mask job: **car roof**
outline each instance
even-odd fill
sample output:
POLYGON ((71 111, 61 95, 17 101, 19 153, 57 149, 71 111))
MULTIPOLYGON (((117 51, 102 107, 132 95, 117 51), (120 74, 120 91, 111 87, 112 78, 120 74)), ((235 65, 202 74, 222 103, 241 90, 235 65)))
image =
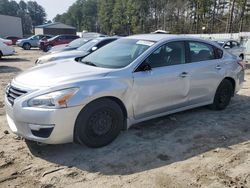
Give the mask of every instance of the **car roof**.
POLYGON ((113 39, 118 39, 123 37, 119 37, 115 36, 116 37, 99 37, 92 39, 90 39, 90 41, 94 41, 95 40, 99 42, 102 41, 113 39))
POLYGON ((166 34, 139 34, 141 35, 136 35, 125 37, 127 38, 141 40, 145 40, 157 42, 164 40, 180 39, 181 41, 181 39, 186 40, 192 40, 197 41, 206 42, 211 44, 211 42, 207 40, 197 37, 188 36, 184 35, 180 35, 166 34))
POLYGON ((128 38, 133 39, 144 40, 153 41, 157 42, 162 40, 164 39, 168 40, 166 39, 172 39, 179 38, 181 37, 177 35, 165 34, 139 34, 141 35, 136 35, 125 37, 128 38))
POLYGON ((220 42, 224 42, 222 43, 231 42, 229 41, 238 42, 236 40, 230 39, 219 39, 215 41, 220 42))

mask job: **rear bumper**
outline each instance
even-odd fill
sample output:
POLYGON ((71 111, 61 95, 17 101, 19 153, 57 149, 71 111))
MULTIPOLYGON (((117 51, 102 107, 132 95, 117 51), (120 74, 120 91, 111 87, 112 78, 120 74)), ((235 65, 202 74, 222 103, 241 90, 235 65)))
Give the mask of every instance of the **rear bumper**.
POLYGON ((236 94, 240 91, 243 86, 243 85, 245 81, 245 72, 246 71, 242 70, 238 72, 236 80, 235 93, 236 94))

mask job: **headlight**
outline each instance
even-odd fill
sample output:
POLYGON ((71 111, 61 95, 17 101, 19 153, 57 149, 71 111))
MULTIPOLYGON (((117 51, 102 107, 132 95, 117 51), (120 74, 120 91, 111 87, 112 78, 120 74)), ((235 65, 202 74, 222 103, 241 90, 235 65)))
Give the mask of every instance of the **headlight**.
POLYGON ((42 64, 54 61, 62 59, 64 59, 64 57, 51 57, 49 58, 42 58, 37 60, 37 64, 42 64))
POLYGON ((47 62, 55 61, 69 58, 70 57, 65 57, 61 56, 63 57, 54 57, 50 58, 47 62))
POLYGON ((67 103, 71 97, 75 95, 78 92, 79 88, 69 88, 71 89, 67 89, 53 92, 39 96, 29 100, 28 102, 28 106, 30 107, 45 108, 55 108, 53 109, 59 108, 63 108, 67 107, 67 103))

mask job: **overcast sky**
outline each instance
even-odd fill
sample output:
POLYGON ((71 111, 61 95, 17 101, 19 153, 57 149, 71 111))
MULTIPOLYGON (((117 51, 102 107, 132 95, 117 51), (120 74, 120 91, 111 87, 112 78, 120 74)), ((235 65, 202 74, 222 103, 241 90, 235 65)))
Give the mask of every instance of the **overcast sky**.
MULTIPOLYGON (((69 7, 70 6, 77 0, 32 0, 35 1, 39 4, 44 7, 47 14, 47 18, 48 20, 52 20, 57 14, 61 14, 67 11, 69 7)), ((15 0, 18 2, 21 0, 15 0)), ((26 3, 29 0, 25 0, 26 3)))

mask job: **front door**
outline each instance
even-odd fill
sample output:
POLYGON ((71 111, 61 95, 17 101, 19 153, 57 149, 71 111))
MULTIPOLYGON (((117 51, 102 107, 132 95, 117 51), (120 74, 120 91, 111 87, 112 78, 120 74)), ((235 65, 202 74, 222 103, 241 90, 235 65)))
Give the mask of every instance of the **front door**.
POLYGON ((145 65, 145 64, 150 66, 151 70, 141 70, 140 67, 133 74, 134 83, 133 88, 133 101, 134 113, 135 119, 142 119, 148 117, 153 116, 157 114, 162 113, 183 107, 187 103, 190 86, 190 77, 185 69, 186 64, 185 43, 177 41, 168 43, 162 46, 154 52, 142 63, 141 67, 145 65))

